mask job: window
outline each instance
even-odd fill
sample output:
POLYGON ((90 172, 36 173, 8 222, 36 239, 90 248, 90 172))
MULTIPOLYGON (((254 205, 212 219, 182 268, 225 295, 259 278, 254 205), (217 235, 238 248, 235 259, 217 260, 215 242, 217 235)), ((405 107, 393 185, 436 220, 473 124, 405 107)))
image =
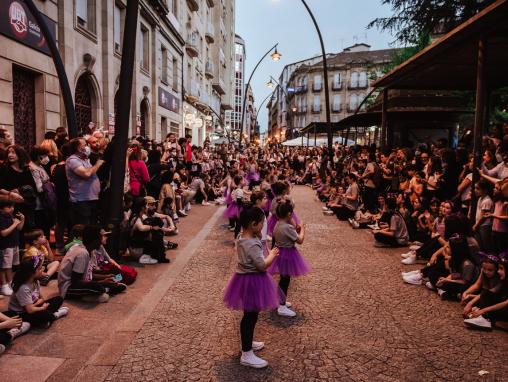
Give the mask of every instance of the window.
POLYGON ((352 72, 351 75, 350 87, 353 88, 359 87, 358 86, 358 73, 356 72, 352 72))
POLYGON ((332 110, 336 112, 341 110, 341 95, 337 94, 333 96, 333 99, 332 110))
POLYGON ((357 107, 358 103, 358 99, 356 94, 351 94, 350 99, 349 106, 349 110, 351 111, 355 111, 357 107))
MULTIPOLYGON (((365 99, 366 95, 364 93, 360 93, 358 97, 358 104, 359 104, 365 99)), ((361 108, 361 110, 365 110, 365 103, 364 103, 361 108)))
POLYGON ((333 85, 333 89, 340 89, 341 85, 341 77, 340 73, 336 73, 334 74, 333 85))
POLYGON ((172 87, 174 91, 178 91, 178 62, 177 58, 173 57, 172 64, 172 70, 173 82, 172 87))
POLYGON ((114 51, 117 53, 121 53, 122 47, 123 34, 124 22, 124 12, 125 14, 124 8, 122 8, 115 2, 114 11, 114 51))
POLYGON ((149 32, 147 28, 145 26, 141 25, 141 44, 140 48, 141 56, 141 68, 145 70, 145 71, 149 71, 149 32))
POLYGON ((76 10, 76 21, 78 26, 87 30, 95 34, 96 29, 95 28, 95 0, 76 0, 75 4, 76 10))
POLYGON ((320 107, 321 97, 318 95, 313 97, 313 111, 320 111, 320 107))
POLYGON ((359 75, 359 87, 367 87, 367 73, 365 72, 361 72, 359 75))
POLYGON ((168 127, 167 118, 165 117, 161 117, 161 137, 165 138, 168 133, 168 127))
POLYGON ((314 82, 313 89, 316 90, 321 90, 321 84, 322 80, 321 79, 321 75, 315 75, 314 78, 314 82))
POLYGON ((167 49, 163 46, 161 46, 161 60, 162 58, 161 67, 161 81, 166 84, 168 83, 168 54, 167 49))
POLYGON ((174 16, 177 16, 178 8, 178 0, 168 0, 168 4, 169 10, 174 16))

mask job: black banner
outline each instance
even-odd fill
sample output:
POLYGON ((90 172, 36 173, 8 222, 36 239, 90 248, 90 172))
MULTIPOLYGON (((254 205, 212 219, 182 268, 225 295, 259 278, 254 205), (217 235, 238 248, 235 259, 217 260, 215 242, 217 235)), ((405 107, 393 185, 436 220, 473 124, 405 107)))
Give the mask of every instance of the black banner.
MULTIPOLYGON (((22 1, 10 0, 0 0, 0 33, 8 37, 45 54, 51 55, 45 39, 42 34, 41 29, 28 9, 22 1)), ((43 17, 52 35, 56 40, 56 23, 43 14, 43 17)))

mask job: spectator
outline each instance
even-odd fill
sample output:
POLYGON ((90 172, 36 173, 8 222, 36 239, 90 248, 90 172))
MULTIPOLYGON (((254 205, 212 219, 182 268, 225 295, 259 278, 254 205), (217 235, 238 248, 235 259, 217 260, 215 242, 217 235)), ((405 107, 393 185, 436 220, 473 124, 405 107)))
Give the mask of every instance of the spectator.
POLYGON ((24 216, 20 213, 14 214, 14 203, 6 201, 0 201, 0 286, 0 293, 3 295, 8 296, 12 295, 13 291, 11 287, 11 283, 13 279, 13 266, 19 265, 19 233, 23 228, 25 221, 24 216))

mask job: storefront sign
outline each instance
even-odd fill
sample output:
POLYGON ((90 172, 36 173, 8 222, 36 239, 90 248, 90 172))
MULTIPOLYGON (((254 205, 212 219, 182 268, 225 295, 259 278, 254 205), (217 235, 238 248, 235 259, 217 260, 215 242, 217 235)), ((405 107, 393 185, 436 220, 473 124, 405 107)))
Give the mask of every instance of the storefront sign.
POLYGON ((159 106, 176 113, 179 113, 179 99, 174 96, 174 95, 160 87, 157 89, 159 90, 158 94, 159 100, 159 106))
MULTIPOLYGON (((10 38, 50 56, 51 55, 47 44, 43 36, 41 29, 28 9, 21 1, 9 0, 0 0, 0 33, 10 38)), ((48 27, 52 36, 56 39, 56 23, 43 14, 41 14, 48 27)))

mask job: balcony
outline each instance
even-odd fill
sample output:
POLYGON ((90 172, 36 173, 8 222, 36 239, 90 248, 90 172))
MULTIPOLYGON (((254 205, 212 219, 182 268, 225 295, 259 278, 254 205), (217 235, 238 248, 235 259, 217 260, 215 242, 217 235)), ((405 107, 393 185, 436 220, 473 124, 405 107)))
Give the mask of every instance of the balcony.
POLYGON ((193 32, 188 34, 185 47, 188 54, 191 58, 197 57, 199 54, 199 36, 197 32, 193 32))
POLYGON ((208 23, 206 32, 205 33, 205 38, 208 44, 210 44, 214 43, 215 39, 215 32, 213 24, 209 23, 208 23))
POLYGON ((313 114, 321 113, 321 106, 319 105, 313 105, 311 110, 313 114))
POLYGON ((212 87, 215 91, 221 95, 225 95, 226 93, 226 87, 223 80, 220 78, 216 78, 214 82, 212 83, 212 87))
POLYGON ((187 95, 187 100, 189 103, 193 103, 197 101, 201 98, 201 88, 199 83, 195 81, 191 81, 191 85, 187 92, 186 97, 187 95))
POLYGON ((295 89, 295 94, 302 94, 307 92, 308 90, 308 89, 307 85, 300 85, 302 86, 297 86, 295 89))
POLYGON ((335 83, 337 82, 333 82, 332 85, 332 90, 337 91, 337 90, 341 90, 342 88, 342 84, 341 82, 335 83))
POLYGON ((214 67, 213 62, 209 61, 207 61, 205 67, 205 77, 208 79, 212 79, 214 76, 214 67))
POLYGON ((320 84, 313 84, 312 89, 313 92, 320 92, 323 88, 322 84, 318 83, 320 84))
POLYGON ((193 12, 197 12, 199 9, 199 1, 197 0, 187 0, 187 4, 190 11, 193 12))

